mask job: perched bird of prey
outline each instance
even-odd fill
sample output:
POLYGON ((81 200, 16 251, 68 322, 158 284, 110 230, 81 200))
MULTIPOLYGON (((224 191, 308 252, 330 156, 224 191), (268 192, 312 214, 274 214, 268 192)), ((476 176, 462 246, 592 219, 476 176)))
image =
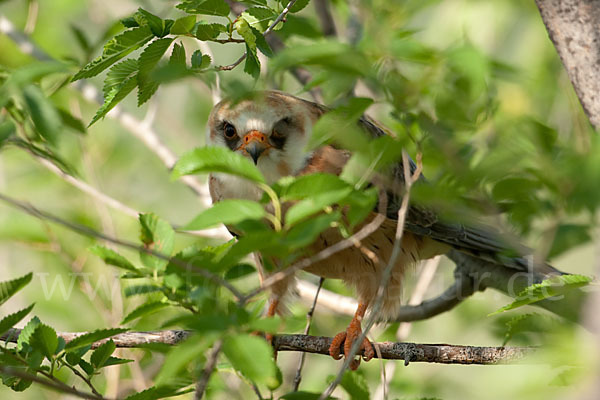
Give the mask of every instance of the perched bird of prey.
MULTIPOLYGON (((326 145, 308 153, 305 149, 315 123, 328 109, 324 106, 277 91, 265 91, 252 98, 235 103, 227 99, 216 105, 209 116, 208 127, 208 141, 210 145, 225 147, 252 159, 270 184, 283 177, 321 172, 339 175, 351 155, 348 151, 326 145)), ((369 307, 373 305, 381 280, 381 276, 392 251, 402 194, 387 187, 388 191, 386 219, 375 232, 362 241, 360 246, 353 246, 305 269, 309 272, 324 278, 340 279, 355 289, 360 304, 347 330, 335 336, 330 348, 330 355, 336 359, 349 354, 352 344, 361 334, 361 321, 369 307), (375 254, 380 263, 367 254, 375 254)), ((507 249, 497 237, 485 230, 440 221, 433 212, 412 205, 407 213, 401 245, 401 250, 384 293, 381 313, 383 317, 394 317, 401 301, 401 284, 404 271, 419 261, 443 254, 454 248, 479 257, 498 260, 507 249)), ((210 192, 213 202, 233 198, 260 200, 263 191, 250 182, 234 176, 213 173, 209 179, 210 192)), ((268 314, 273 315, 282 305, 282 300, 295 281, 291 277, 278 282, 272 289, 268 314)), ((337 229, 330 228, 321 233, 310 250, 317 252, 341 240, 342 236, 337 229)), ((358 123, 372 136, 377 137, 386 133, 372 120, 364 115, 358 123)), ((360 348, 363 352, 363 359, 368 360, 374 356, 372 345, 365 338, 360 348)), ((402 161, 391 170, 395 182, 404 183, 402 161)), ((527 271, 527 261, 522 258, 507 258, 506 261, 527 271)), ((352 361, 351 368, 357 368, 360 359, 352 361)), ((375 209, 367 222, 377 214, 375 209)))

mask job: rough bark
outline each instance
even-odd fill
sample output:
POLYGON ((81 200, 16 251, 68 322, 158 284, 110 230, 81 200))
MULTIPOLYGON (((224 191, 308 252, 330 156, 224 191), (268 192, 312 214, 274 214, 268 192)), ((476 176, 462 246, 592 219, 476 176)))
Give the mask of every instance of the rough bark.
POLYGON ((600 0, 535 0, 539 9, 550 38, 556 48, 561 60, 574 87, 576 93, 591 123, 596 129, 600 129, 600 0))

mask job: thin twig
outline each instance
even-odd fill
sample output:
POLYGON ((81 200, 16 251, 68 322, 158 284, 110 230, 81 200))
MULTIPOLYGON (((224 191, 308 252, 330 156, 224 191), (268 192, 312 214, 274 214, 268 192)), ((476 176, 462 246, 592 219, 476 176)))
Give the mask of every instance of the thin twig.
POLYGON ((222 348, 223 340, 218 340, 214 345, 203 370, 202 374, 200 378, 196 384, 195 397, 193 397, 197 400, 201 400, 203 396, 207 385, 211 375, 216 365, 218 357, 222 348))
POLYGON ((114 238, 85 226, 67 221, 54 215, 38 209, 30 204, 12 198, 0 193, 0 199, 14 207, 20 209, 26 213, 42 220, 50 221, 66 227, 73 231, 86 236, 104 240, 115 244, 152 255, 160 259, 168 261, 185 270, 190 268, 195 272, 219 285, 223 286, 227 289, 239 300, 245 298, 241 292, 224 279, 209 271, 193 264, 184 262, 176 258, 172 258, 163 254, 128 241, 114 238))
MULTIPOLYGON (((269 27, 264 31, 263 36, 267 36, 275 27, 278 24, 282 21, 289 12, 290 9, 294 4, 297 0, 290 0, 286 6, 269 27)), ((247 56, 247 52, 244 52, 240 58, 233 63, 228 65, 215 67, 216 70, 224 71, 228 71, 233 69, 243 62, 247 56)))
MULTIPOLYGON (((312 305, 310 309, 307 314, 307 322, 304 333, 305 335, 309 335, 315 309, 317 304, 318 296, 324 282, 325 278, 321 277, 319 281, 312 305)), ((296 372, 294 379, 293 388, 293 392, 298 391, 299 386, 302 378, 302 370, 305 360, 306 353, 302 352, 296 372)))
POLYGON ((62 393, 67 393, 74 396, 85 399, 98 400, 108 400, 107 398, 93 394, 80 391, 57 380, 44 379, 36 375, 24 372, 18 369, 0 365, 0 372, 7 375, 16 377, 18 378, 32 381, 62 393))
POLYGON ((94 394, 99 398, 103 397, 102 396, 95 388, 91 382, 91 380, 86 377, 79 371, 68 363, 67 364, 66 362, 62 364, 64 365, 71 370, 74 374, 80 378, 85 382, 92 392, 94 394))

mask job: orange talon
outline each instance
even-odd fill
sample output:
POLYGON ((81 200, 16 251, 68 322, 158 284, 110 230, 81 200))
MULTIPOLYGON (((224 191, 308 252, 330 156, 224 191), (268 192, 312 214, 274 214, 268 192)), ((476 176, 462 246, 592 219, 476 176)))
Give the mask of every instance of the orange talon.
MULTIPOLYGON (((343 344, 343 353, 347 358, 350 353, 353 343, 362 335, 361 322, 368 305, 360 303, 353 318, 345 332, 341 332, 334 337, 329 348, 329 353, 334 360, 339 360, 341 358, 342 350, 342 342, 343 344)), ((371 342, 365 337, 359 348, 357 354, 362 353, 362 359, 369 362, 375 355, 371 342)), ((351 360, 350 369, 356 370, 360 364, 361 358, 351 360)))

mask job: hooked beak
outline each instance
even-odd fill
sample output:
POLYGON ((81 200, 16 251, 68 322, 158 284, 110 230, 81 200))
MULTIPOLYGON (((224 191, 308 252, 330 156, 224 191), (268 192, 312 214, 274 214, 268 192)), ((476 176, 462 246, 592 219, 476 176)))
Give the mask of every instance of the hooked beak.
POLYGON ((252 158, 255 164, 256 165, 261 154, 271 146, 268 142, 267 137, 262 133, 258 131, 255 130, 251 131, 244 137, 242 147, 252 158))

